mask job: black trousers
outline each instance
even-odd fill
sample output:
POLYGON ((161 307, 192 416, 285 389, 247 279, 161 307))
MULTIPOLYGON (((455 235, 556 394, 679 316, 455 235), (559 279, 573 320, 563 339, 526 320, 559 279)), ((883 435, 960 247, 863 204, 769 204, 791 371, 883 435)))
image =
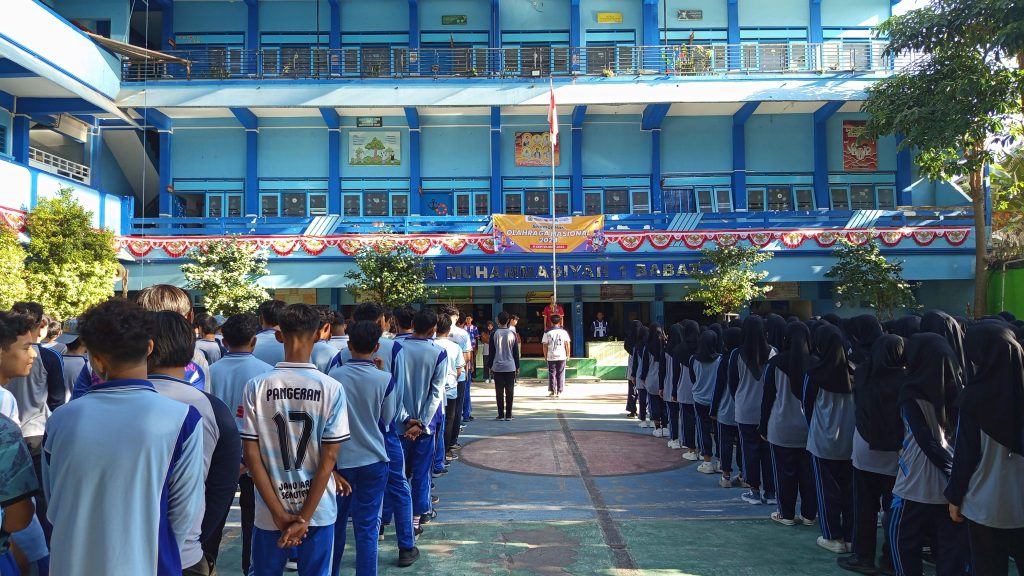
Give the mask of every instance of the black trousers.
POLYGON ((514 395, 515 372, 493 372, 497 406, 497 418, 511 418, 514 395))
MULTIPOLYGON (((854 497, 854 518, 853 551, 863 563, 874 563, 877 546, 877 516, 880 508, 884 515, 883 526, 889 526, 892 506, 892 491, 896 477, 861 470, 854 467, 853 475, 854 497)), ((891 547, 888 536, 888 531, 884 531, 885 537, 882 548, 881 565, 891 565, 891 547)))
POLYGON ((682 430, 681 435, 679 439, 682 445, 688 448, 696 448, 697 444, 695 436, 696 430, 696 415, 693 404, 678 403, 679 413, 682 430))
POLYGON ((768 443, 763 440, 759 434, 757 425, 745 424, 738 424, 743 455, 744 480, 755 490, 762 488, 766 494, 775 493, 775 484, 771 474, 771 457, 768 443))
POLYGON ((449 400, 446 405, 445 451, 451 450, 452 446, 458 439, 462 421, 462 415, 466 396, 467 382, 463 381, 458 383, 457 388, 457 399, 449 400))
POLYGON ((670 440, 681 440, 679 435, 680 427, 679 417, 680 415, 680 405, 678 402, 664 401, 667 418, 666 426, 670 429, 670 440))
POLYGON ((825 539, 851 541, 853 536, 853 473, 852 460, 833 460, 813 457, 814 467, 819 505, 819 519, 822 535, 825 539))
POLYGON ((648 419, 648 395, 645 388, 642 386, 635 387, 637 396, 637 400, 639 407, 639 420, 643 421, 648 419))
POLYGON ((701 456, 708 457, 714 453, 712 441, 712 436, 713 422, 710 417, 710 407, 696 402, 693 406, 696 418, 695 435, 695 439, 696 447, 699 451, 701 456))
POLYGON ((632 414, 637 413, 637 392, 635 382, 631 381, 627 381, 627 396, 626 409, 627 413, 632 414))
POLYGON ((818 513, 818 504, 814 480, 812 457, 805 448, 790 448, 769 444, 771 453, 778 506, 778 511, 784 519, 794 519, 796 514, 797 496, 800 501, 800 514, 804 519, 814 520, 818 513))
POLYGON ((250 566, 253 534, 255 515, 255 489, 253 479, 247 474, 242 474, 239 480, 240 495, 239 500, 241 515, 242 549, 242 561, 243 573, 248 575, 250 566))
POLYGON ((668 424, 666 416, 666 402, 657 394, 648 392, 647 396, 650 406, 650 412, 649 417, 654 422, 656 427, 660 428, 668 424))
POLYGON ((894 497, 889 538, 891 543, 894 567, 900 576, 923 576, 921 548, 929 542, 935 557, 936 566, 935 571, 936 576, 959 576, 966 574, 970 556, 970 549, 967 525, 953 522, 950 518, 947 504, 925 504, 894 497))
MULTIPOLYGON (((720 449, 720 453, 719 457, 722 471, 724 475, 730 476, 733 470, 733 456, 738 447, 738 428, 733 425, 719 424, 718 425, 718 445, 720 449)), ((741 453, 736 453, 736 463, 742 472, 742 466, 740 465, 741 453)))
POLYGON ((968 531, 974 576, 1007 576, 1009 559, 1013 558, 1018 574, 1024 574, 1024 528, 1010 529, 995 529, 968 520, 968 531))

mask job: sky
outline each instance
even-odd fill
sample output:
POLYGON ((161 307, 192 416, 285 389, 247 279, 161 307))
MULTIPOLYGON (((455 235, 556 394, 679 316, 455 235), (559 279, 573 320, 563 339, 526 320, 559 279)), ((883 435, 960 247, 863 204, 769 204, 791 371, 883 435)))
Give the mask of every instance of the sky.
POLYGON ((896 16, 904 13, 909 10, 916 8, 921 7, 927 4, 927 0, 905 0, 898 5, 894 7, 893 12, 896 16))

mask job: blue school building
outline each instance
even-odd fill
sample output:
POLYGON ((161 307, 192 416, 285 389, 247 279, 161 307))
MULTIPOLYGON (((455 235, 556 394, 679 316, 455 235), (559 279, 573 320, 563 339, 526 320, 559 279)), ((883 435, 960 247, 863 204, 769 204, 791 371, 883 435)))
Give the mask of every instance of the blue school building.
POLYGON ((260 281, 286 300, 350 305, 346 274, 369 235, 385 229, 432 262, 440 301, 456 302, 485 319, 502 308, 521 314, 528 335, 555 274, 573 332, 581 333, 598 308, 612 317, 614 335, 629 317, 668 321, 701 314, 701 305, 682 302, 689 283, 684 266, 698 260, 700 247, 736 243, 762 247, 776 256, 765 266, 774 289, 753 307, 804 316, 833 310, 831 284, 825 277, 836 241, 879 239, 887 256, 903 261, 922 305, 963 312, 972 295, 974 236, 969 198, 955 183, 924 180, 896 138, 858 139, 867 87, 913 62, 911 58, 889 58, 871 29, 891 15, 896 0, 154 0, 13 0, 3 6, 0 28, 0 214, 15 227, 34 203, 68 185, 101 225, 117 232, 131 291, 156 283, 184 284, 180 266, 188 249, 225 235, 269 249, 271 274, 260 281), (491 214, 549 215, 605 215, 603 251, 561 256, 553 270, 549 254, 513 254, 494 249, 491 214), (559 135, 553 179, 546 135, 551 87, 558 106, 559 135))

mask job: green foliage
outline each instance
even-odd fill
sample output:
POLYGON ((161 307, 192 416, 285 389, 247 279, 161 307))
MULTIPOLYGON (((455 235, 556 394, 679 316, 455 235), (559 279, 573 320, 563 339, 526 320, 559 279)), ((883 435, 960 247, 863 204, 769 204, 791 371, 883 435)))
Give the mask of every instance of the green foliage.
POLYGON ((697 287, 691 289, 683 298, 688 301, 702 301, 709 313, 719 315, 730 313, 737 313, 752 300, 763 297, 769 290, 769 286, 757 284, 767 276, 768 272, 755 270, 756 265, 769 261, 774 254, 756 249, 755 247, 731 246, 720 246, 715 249, 705 248, 701 250, 703 256, 700 262, 689 267, 687 273, 697 281, 697 287))
POLYGON ((348 287, 358 301, 373 301, 391 307, 414 303, 425 303, 435 291, 424 282, 433 274, 432 266, 422 257, 414 253, 406 246, 389 241, 386 234, 382 238, 361 248, 355 259, 360 270, 347 272, 346 277, 352 281, 348 287))
POLYGON ((209 242, 189 252, 188 257, 192 261, 181 266, 187 288, 203 293, 206 310, 213 314, 229 315, 255 311, 262 302, 270 298, 268 292, 256 283, 259 278, 269 273, 266 252, 254 249, 231 238, 209 242))
POLYGON ((51 316, 65 319, 77 316, 93 305, 112 297, 113 283, 118 273, 118 264, 113 232, 106 230, 93 230, 92 225, 92 214, 72 199, 72 188, 62 188, 55 198, 40 200, 28 216, 26 226, 30 241, 28 245, 25 273, 28 288, 27 297, 40 303, 51 316))
POLYGON ((912 291, 915 284, 908 282, 902 278, 903 262, 888 261, 881 253, 878 243, 874 241, 868 242, 858 246, 842 239, 832 253, 838 262, 824 276, 833 280, 833 295, 836 300, 851 306, 860 306, 863 302, 875 309, 878 316, 884 319, 893 318, 899 309, 916 307, 916 301, 912 291))
POLYGON ((0 309, 8 310, 14 303, 25 299, 26 287, 24 276, 24 265, 26 257, 26 251, 19 241, 17 234, 14 230, 0 223, 0 309))

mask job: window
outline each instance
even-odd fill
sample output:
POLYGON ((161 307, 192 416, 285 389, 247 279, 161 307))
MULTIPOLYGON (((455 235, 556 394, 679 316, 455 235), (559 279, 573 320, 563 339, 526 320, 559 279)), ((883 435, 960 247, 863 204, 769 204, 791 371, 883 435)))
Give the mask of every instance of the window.
POLYGON ((605 189, 604 194, 604 212, 608 214, 630 214, 628 190, 616 188, 611 189, 605 189))
POLYGON ((471 214, 470 209, 470 194, 455 194, 455 216, 468 216, 471 214))
POLYGON ((282 214, 285 217, 302 217, 306 216, 307 209, 306 204, 306 193, 282 193, 281 200, 283 205, 282 214))
POLYGON ((207 197, 207 217, 220 218, 223 214, 223 197, 220 195, 212 194, 207 197))
POLYGON ((878 206, 879 209, 889 209, 887 210, 895 209, 896 205, 895 196, 895 189, 890 187, 878 187, 876 190, 878 206))
POLYGON ((7 154, 7 127, 3 125, 0 125, 0 154, 7 154))
POLYGON ((866 42, 858 42, 854 43, 843 43, 843 54, 841 59, 845 65, 844 68, 850 68, 858 70, 866 70, 870 68, 870 56, 871 44, 866 42))
POLYGON ((698 212, 714 212, 714 205, 712 191, 710 188, 698 188, 695 193, 696 195, 696 204, 698 212))
POLYGON ((489 193, 485 192, 455 192, 455 216, 486 216, 490 214, 489 207, 489 193))
POLYGON ((525 215, 545 215, 550 214, 551 208, 549 204, 549 192, 544 190, 529 190, 524 193, 525 197, 525 215))
POLYGON ((261 206, 261 216, 266 217, 277 217, 279 212, 279 198, 277 194, 261 194, 260 198, 261 206))
POLYGON ((490 215, 490 197, 488 191, 474 194, 474 205, 475 215, 480 216, 486 216, 490 215))
POLYGON ((768 211, 787 211, 793 209, 792 192, 790 187, 784 187, 776 186, 767 188, 768 211))
POLYGON ((308 195, 309 207, 309 216, 326 216, 328 211, 327 202, 327 194, 322 194, 314 193, 308 195))
POLYGON ((788 69, 788 46, 785 44, 765 44, 759 46, 761 54, 760 55, 759 69, 762 71, 776 72, 788 69))
POLYGON ((602 206, 601 193, 599 192, 589 191, 584 193, 584 213, 587 215, 597 215, 602 214, 602 206))
POLYGON ((361 216, 361 194, 344 194, 342 198, 343 200, 343 215, 349 217, 357 217, 361 216))
POLYGON ((632 205, 632 213, 639 214, 646 214, 650 212, 649 199, 649 193, 645 190, 641 191, 633 191, 631 195, 632 205))
POLYGON ((874 189, 872 185, 851 185, 850 189, 851 207, 855 210, 869 210, 875 208, 874 195, 874 189))
POLYGON ((796 205, 796 210, 809 211, 814 209, 814 192, 812 188, 804 188, 798 187, 795 189, 796 205))
POLYGON ((753 188, 747 190, 748 211, 758 212, 765 210, 765 190, 762 188, 753 188))
POLYGON ((830 190, 830 194, 832 209, 837 210, 849 210, 850 206, 848 196, 848 190, 844 187, 832 187, 830 190))
POLYGON ((207 193, 205 196, 205 214, 203 214, 202 203, 202 196, 198 196, 198 201, 194 207, 189 208, 189 202, 186 202, 186 209, 195 212, 194 216, 203 216, 211 218, 234 217, 238 217, 242 216, 242 194, 238 193, 217 193, 207 193))
POLYGON ((555 211, 556 215, 569 215, 570 197, 568 193, 562 192, 556 192, 555 197, 555 211))
POLYGON ((722 212, 732 212, 732 193, 731 189, 725 188, 720 188, 715 190, 717 199, 717 211, 722 212))
POLYGON ((756 44, 742 44, 742 69, 758 69, 758 58, 759 46, 756 44))
POLYGON ((692 194, 692 188, 667 188, 663 190, 663 197, 664 211, 667 213, 683 213, 689 211, 689 207, 688 196, 692 194))
POLYGON ((392 212, 393 216, 409 216, 409 195, 404 193, 402 194, 394 194, 391 196, 392 212))
POLYGON ((789 64, 788 68, 791 70, 808 70, 809 52, 809 48, 807 44, 803 43, 792 43, 789 45, 790 55, 789 64))
POLYGON ((389 200, 387 192, 366 192, 364 199, 364 207, 363 216, 389 216, 389 200))
POLYGON ((514 214, 518 215, 523 213, 522 208, 522 197, 521 193, 513 193, 509 194, 505 194, 505 212, 508 214, 514 214))

